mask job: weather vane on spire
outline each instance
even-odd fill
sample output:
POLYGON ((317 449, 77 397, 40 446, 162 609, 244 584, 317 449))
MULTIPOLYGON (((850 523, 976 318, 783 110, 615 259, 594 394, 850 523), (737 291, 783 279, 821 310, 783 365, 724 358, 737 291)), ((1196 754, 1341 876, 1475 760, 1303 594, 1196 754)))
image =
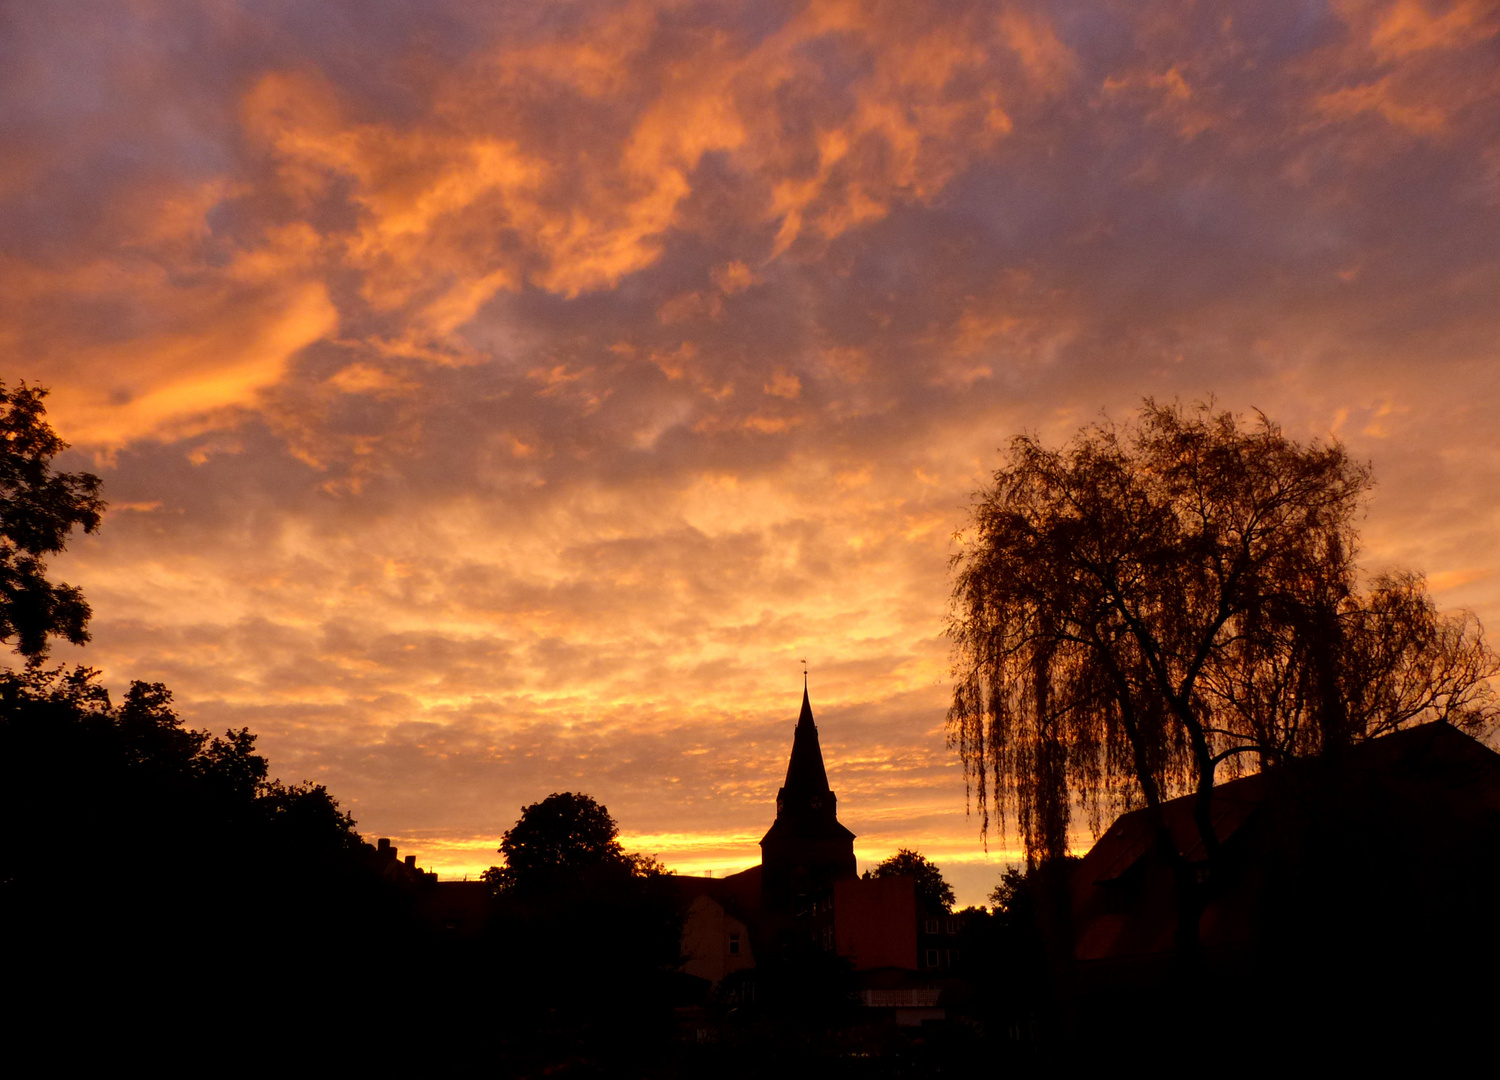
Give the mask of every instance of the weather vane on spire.
POLYGON ((807 678, 808 670, 806 658, 799 661, 803 666, 804 670, 804 689, 807 690, 807 678))

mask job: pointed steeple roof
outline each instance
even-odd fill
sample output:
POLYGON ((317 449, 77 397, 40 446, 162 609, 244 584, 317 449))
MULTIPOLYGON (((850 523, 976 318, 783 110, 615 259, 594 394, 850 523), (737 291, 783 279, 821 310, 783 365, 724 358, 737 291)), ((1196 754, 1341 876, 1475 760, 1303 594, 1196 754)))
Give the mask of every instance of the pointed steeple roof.
POLYGON ((853 849, 854 834, 837 820, 837 797, 830 787, 806 683, 784 782, 776 797, 776 818, 762 840, 762 899, 768 910, 795 911, 801 900, 831 888, 834 882, 855 877, 857 865, 853 849))
POLYGON ((792 801, 827 794, 830 790, 816 726, 813 718, 808 691, 805 685, 799 718, 794 731, 794 742, 782 791, 784 800, 792 801))
POLYGON ((837 799, 829 784, 807 689, 804 685, 804 694, 784 783, 777 795, 776 805, 777 815, 767 838, 787 829, 803 837, 822 835, 852 839, 853 834, 838 823, 836 813, 837 799))

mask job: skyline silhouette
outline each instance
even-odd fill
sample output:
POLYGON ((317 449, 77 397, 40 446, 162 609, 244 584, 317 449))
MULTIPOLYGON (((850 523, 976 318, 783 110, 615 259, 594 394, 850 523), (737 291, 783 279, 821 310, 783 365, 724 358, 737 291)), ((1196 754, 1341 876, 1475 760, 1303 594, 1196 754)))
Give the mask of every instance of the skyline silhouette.
POLYGON ((1124 420, 1146 394, 1273 416, 1298 440, 1335 436, 1379 479, 1359 529, 1364 566, 1424 571, 1438 604, 1500 626, 1500 337, 1493 4, 1432 0, 1256 7, 1164 0, 1125 10, 1071 2, 732 6, 589 0, 558 10, 461 3, 380 6, 326 0, 300 5, 8 5, 0 18, 0 335, 6 380, 46 386, 67 469, 98 473, 110 505, 97 535, 77 536, 53 567, 94 606, 92 643, 53 656, 98 667, 117 698, 136 679, 165 684, 191 728, 252 730, 277 776, 327 784, 368 835, 391 837, 447 876, 478 876, 518 808, 554 791, 587 790, 617 814, 626 844, 690 872, 754 864, 795 716, 795 680, 808 660, 831 783, 851 816, 860 870, 909 845, 943 865, 963 902, 980 902, 1014 852, 981 843, 941 728, 951 689, 944 625, 952 535, 1013 434, 1058 444, 1101 411, 1124 420))
MULTIPOLYGON (((1500 706, 1487 682, 1500 668, 1471 617, 1444 623, 1413 575, 1376 578, 1369 597, 1355 592, 1349 520, 1370 479, 1335 446, 1296 447, 1263 417, 1248 431, 1236 417, 1145 405, 1146 425, 1123 441, 1096 426, 1037 482, 1018 484, 1002 470, 976 515, 989 566, 963 559, 964 649, 983 652, 985 691, 961 685, 952 714, 968 780, 995 759, 984 827, 1011 802, 1027 845, 1026 870, 1006 869, 983 907, 963 908, 935 862, 906 846, 862 875, 828 776, 806 676, 785 772, 757 865, 723 877, 679 875, 651 855, 625 850, 611 812, 589 794, 565 790, 524 806, 480 880, 444 881, 384 836, 371 845, 325 785, 277 780, 247 727, 216 736, 184 725, 167 685, 134 681, 117 706, 94 669, 48 662, 54 644, 89 642, 90 604, 48 564, 78 531, 91 535, 107 509, 97 476, 53 467, 64 446, 46 421, 42 388, 0 386, 0 636, 21 667, 0 670, 0 810, 14 843, 0 886, 15 983, 29 990, 7 1012, 7 1032, 51 1043, 54 1028, 78 1029, 156 1060, 221 1052, 251 1029, 260 1047, 389 1063, 408 1049, 348 1037, 364 1017, 389 1015, 424 1037, 446 1030, 484 1035, 456 1055, 517 1075, 750 1073, 837 1055, 867 1075, 939 1074, 987 1061, 1075 1065, 1164 1042, 1194 1058, 1224 1045, 1224 1020, 1275 1001, 1283 1017, 1252 1040, 1252 1057, 1310 1048, 1350 1057, 1486 1052, 1496 946, 1482 933, 1500 872, 1500 754, 1473 736, 1494 737, 1500 706), (1122 814, 1081 860, 1067 848, 1067 791, 1124 753, 1146 806, 1114 787, 1122 814), (1201 756, 1205 729, 1256 755, 1259 771, 1216 787, 1211 759, 1187 796, 1157 728, 1176 720, 1201 756), (1118 697, 1098 715, 1101 682, 1062 650, 1088 647, 1118 697), (1182 651, 1210 691, 1160 687, 1182 651), (202 1025, 171 1002, 185 988, 231 1023, 202 1025), (1098 580, 1112 598, 1130 585, 1123 620, 1082 594, 1098 580), (1192 636, 1199 614, 1225 629, 1208 652, 1192 636), (1369 1007, 1393 995, 1403 999, 1404 1031, 1369 1007), (1393 874, 1387 846, 1419 854, 1393 874), (80 838, 88 845, 86 873, 70 863, 80 838), (1030 641, 1042 657, 1005 666, 1030 641)), ((1032 469, 1054 457, 1022 439, 1016 451, 1032 469)))

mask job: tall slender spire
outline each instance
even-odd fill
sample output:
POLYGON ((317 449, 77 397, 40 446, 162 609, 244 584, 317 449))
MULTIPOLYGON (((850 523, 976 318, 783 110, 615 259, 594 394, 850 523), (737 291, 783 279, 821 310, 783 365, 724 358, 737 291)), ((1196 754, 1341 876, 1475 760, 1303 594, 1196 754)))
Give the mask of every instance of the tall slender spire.
POLYGON ((831 794, 819 741, 818 732, 813 718, 808 690, 805 686, 799 718, 794 731, 794 742, 782 791, 778 798, 778 811, 784 806, 790 809, 802 809, 811 799, 826 801, 831 794))

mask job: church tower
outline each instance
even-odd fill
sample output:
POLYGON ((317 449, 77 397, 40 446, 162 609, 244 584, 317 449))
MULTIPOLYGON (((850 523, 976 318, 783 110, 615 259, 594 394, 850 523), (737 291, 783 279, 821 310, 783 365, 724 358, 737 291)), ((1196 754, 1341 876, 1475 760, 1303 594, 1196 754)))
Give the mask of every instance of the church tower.
POLYGON ((776 819, 760 843, 762 848, 762 897, 767 911, 798 912, 830 891, 835 881, 857 877, 853 846, 854 834, 836 820, 836 794, 830 789, 806 686, 785 780, 776 798, 776 819))

